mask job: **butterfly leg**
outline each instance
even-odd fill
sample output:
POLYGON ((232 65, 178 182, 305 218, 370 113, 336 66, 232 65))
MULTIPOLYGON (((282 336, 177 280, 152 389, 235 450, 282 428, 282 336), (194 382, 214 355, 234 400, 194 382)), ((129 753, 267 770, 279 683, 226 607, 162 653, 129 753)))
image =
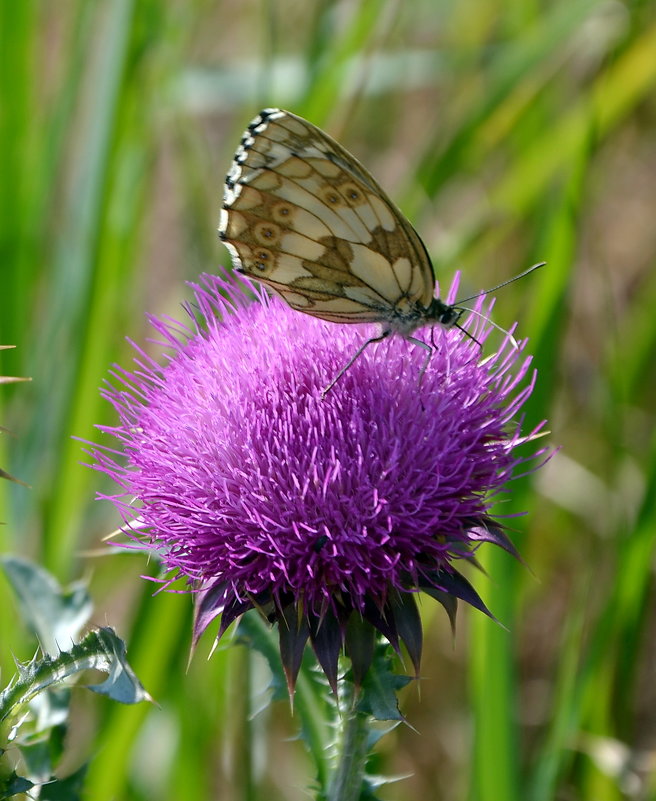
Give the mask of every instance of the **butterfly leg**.
POLYGON ((332 380, 322 391, 321 395, 322 399, 326 397, 327 393, 334 387, 337 382, 353 364, 366 348, 371 344, 382 341, 388 337, 393 332, 390 330, 385 330, 379 336, 371 338, 364 342, 358 349, 354 355, 332 380))
MULTIPOLYGON (((418 385, 420 385, 425 374, 432 357, 435 347, 434 343, 430 345, 412 336, 408 336, 407 340, 427 351, 427 354, 423 365, 419 374, 418 385)), ((431 332, 431 340, 432 338, 432 330, 431 332)))

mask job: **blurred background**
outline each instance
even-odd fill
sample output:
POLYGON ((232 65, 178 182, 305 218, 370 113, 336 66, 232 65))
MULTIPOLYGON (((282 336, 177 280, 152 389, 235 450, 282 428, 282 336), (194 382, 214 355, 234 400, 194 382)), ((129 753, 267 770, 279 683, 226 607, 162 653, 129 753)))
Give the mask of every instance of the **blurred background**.
MULTIPOLYGON (((427 598, 422 605, 426 633, 421 682, 403 690, 402 707, 408 721, 379 742, 375 772, 407 777, 380 790, 382 799, 514 801, 656 799, 656 629, 653 572, 656 531, 656 453, 654 436, 656 316, 656 3, 643 1, 353 0, 98 0, 21 1, 1 3, 0 214, 0 343, 18 346, 2 353, 2 375, 31 376, 31 383, 1 388, 0 465, 32 488, 0 482, 0 550, 34 558, 65 582, 85 577, 95 602, 94 624, 114 626, 127 642, 129 660, 159 706, 123 707, 80 690, 75 696, 66 771, 91 758, 86 797, 99 801, 202 799, 293 801, 308 798, 313 769, 286 703, 266 707, 267 670, 241 647, 222 647, 207 661, 212 638, 208 633, 187 669, 192 620, 189 597, 154 591, 140 576, 157 572, 142 554, 109 553, 101 539, 120 524, 110 504, 93 500, 108 485, 86 466, 80 439, 99 440, 94 424, 115 422, 98 391, 112 364, 132 361, 127 336, 143 344, 149 335, 144 313, 183 315, 180 304, 192 295, 185 283, 230 262, 216 235, 223 179, 244 128, 263 106, 282 106, 326 129, 365 164, 421 232, 443 283, 460 268, 465 293, 490 286, 543 259, 548 267, 499 293, 494 320, 529 337, 540 377, 527 411, 527 426, 547 417, 558 453, 542 471, 512 484, 511 511, 527 510, 512 536, 527 566, 499 553, 481 555, 489 575, 471 578, 506 630, 462 607, 454 643, 444 611, 427 598)), ((13 657, 31 658, 36 641, 19 621, 7 583, 0 577, 0 662, 4 685, 14 671, 13 657)))

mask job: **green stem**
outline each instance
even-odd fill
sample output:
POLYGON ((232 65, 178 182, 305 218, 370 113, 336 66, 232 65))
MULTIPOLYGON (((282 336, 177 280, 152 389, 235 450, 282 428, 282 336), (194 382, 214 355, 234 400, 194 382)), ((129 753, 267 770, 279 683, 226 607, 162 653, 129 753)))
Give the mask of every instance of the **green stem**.
POLYGON ((357 693, 355 693, 342 720, 342 724, 337 746, 337 766, 329 788, 328 801, 358 801, 361 795, 365 767, 368 750, 369 731, 371 718, 368 714, 360 712, 356 709, 357 693))
POLYGON ((255 746, 251 704, 253 652, 245 648, 235 649, 233 666, 235 670, 233 687, 235 700, 239 700, 240 708, 240 714, 235 717, 232 741, 234 758, 232 766, 235 797, 242 801, 251 801, 255 798, 253 775, 253 762, 252 757, 255 746))

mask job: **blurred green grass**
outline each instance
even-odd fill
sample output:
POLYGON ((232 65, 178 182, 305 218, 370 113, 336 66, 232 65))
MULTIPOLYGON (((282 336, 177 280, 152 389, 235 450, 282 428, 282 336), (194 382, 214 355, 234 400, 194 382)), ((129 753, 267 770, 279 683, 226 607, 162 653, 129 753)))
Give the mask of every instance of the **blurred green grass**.
MULTIPOLYGON (((78 438, 98 440, 93 424, 113 419, 97 393, 111 363, 131 359, 124 337, 145 341, 144 311, 179 314, 186 281, 229 261, 215 235, 224 177, 243 127, 262 106, 285 106, 331 131, 367 165, 420 229, 443 281, 462 268, 467 288, 489 286, 544 258, 548 267, 500 294, 495 319, 529 336, 540 378, 527 413, 527 424, 546 417, 561 452, 539 476, 518 480, 503 513, 529 509, 515 538, 534 575, 503 556, 482 555, 491 577, 478 580, 479 589, 508 632, 463 609, 454 650, 443 615, 423 603, 428 630, 421 691, 406 690, 404 712, 417 731, 402 727, 381 741, 379 771, 414 775, 381 791, 385 799, 469 798, 475 801, 656 798, 653 586, 656 474, 654 439, 656 252, 653 190, 656 180, 656 9, 653 3, 562 0, 553 3, 419 2, 228 3, 121 0, 99 4, 71 0, 55 5, 25 0, 0 5, 0 147, 4 157, 0 215, 3 291, 0 295, 0 342, 18 346, 0 354, 4 374, 32 376, 32 384, 2 388, 2 423, 17 435, 1 439, 0 465, 32 486, 30 490, 0 482, 1 549, 33 556, 64 580, 89 574, 99 624, 112 623, 127 640, 132 663, 161 708, 117 708, 98 700, 79 711, 78 729, 97 731, 93 743, 73 737, 73 761, 94 754, 87 795, 92 799, 303 798, 311 769, 300 744, 283 740, 295 731, 286 707, 242 723, 261 703, 261 668, 255 661, 250 685, 238 692, 248 659, 236 649, 222 649, 206 663, 202 649, 185 671, 191 630, 186 598, 157 595, 138 576, 149 569, 140 556, 87 556, 118 523, 109 506, 92 502, 101 478, 86 468, 78 438)), ((12 655, 30 656, 35 645, 16 623, 8 588, 0 581, 0 664, 6 677, 13 671, 12 655)))

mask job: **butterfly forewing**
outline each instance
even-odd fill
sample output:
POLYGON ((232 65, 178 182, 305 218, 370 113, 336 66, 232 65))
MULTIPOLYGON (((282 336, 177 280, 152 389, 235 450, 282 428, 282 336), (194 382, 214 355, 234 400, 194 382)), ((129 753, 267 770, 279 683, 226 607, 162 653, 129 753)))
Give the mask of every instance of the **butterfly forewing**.
POLYGON ((288 112, 267 108, 248 127, 226 180, 220 234, 231 252, 237 268, 272 287, 294 308, 327 320, 346 322, 385 321, 419 308, 427 308, 433 298, 434 278, 430 262, 419 236, 365 168, 342 147, 314 125, 288 112))

